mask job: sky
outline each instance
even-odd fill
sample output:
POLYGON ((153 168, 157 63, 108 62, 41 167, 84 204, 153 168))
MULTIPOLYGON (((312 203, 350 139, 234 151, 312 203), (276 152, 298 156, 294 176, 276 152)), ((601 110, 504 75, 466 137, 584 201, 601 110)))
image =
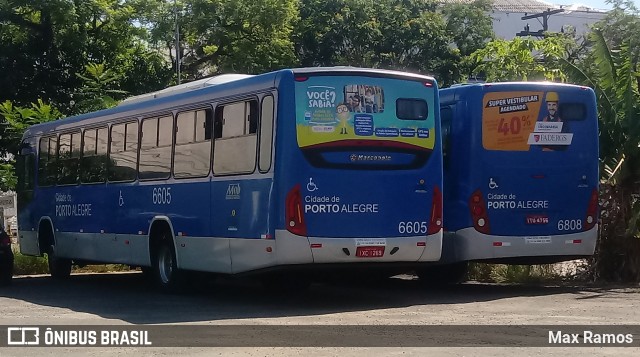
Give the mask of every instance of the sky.
MULTIPOLYGON (((562 5, 579 4, 583 4, 589 7, 600 9, 611 9, 612 7, 611 5, 606 3, 606 0, 544 0, 551 3, 562 5)), ((640 0, 633 0, 636 7, 640 7, 640 0)))

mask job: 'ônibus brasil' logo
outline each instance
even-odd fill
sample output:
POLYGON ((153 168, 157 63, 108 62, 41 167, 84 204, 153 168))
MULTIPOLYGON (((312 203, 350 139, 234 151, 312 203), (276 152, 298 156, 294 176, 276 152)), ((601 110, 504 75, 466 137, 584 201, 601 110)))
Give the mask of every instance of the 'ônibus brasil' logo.
POLYGON ((228 189, 227 187, 226 197, 224 197, 228 200, 233 199, 240 199, 240 193, 241 191, 240 184, 229 184, 228 189))

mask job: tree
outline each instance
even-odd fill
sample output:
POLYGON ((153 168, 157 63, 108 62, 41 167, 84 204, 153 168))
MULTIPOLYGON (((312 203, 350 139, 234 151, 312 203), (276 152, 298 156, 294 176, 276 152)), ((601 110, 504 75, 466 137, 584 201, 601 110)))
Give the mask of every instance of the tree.
POLYGON ((158 0, 150 4, 140 0, 139 6, 146 7, 147 16, 141 16, 139 20, 146 27, 150 29, 152 44, 171 54, 173 63, 175 64, 175 37, 174 31, 177 11, 180 36, 180 44, 181 70, 185 79, 194 79, 213 74, 229 72, 258 73, 294 65, 296 60, 291 39, 293 27, 297 17, 297 0, 186 0, 178 1, 175 8, 173 1, 158 0))
POLYGON ((81 113, 99 110, 115 106, 118 102, 117 97, 121 99, 126 93, 126 91, 116 89, 112 89, 121 76, 109 69, 106 69, 103 64, 95 64, 91 63, 85 66, 85 75, 75 74, 84 81, 84 85, 78 90, 76 97, 80 98, 75 109, 81 113))
POLYGON ((62 113, 50 105, 40 100, 36 103, 31 103, 31 107, 22 107, 14 106, 12 102, 6 101, 0 104, 0 126, 2 130, 0 133, 0 191, 14 190, 17 182, 13 169, 15 165, 14 155, 18 152, 18 148, 23 134, 28 127, 32 125, 57 119, 62 117, 62 113))
POLYGON ((469 44, 475 40, 479 46, 492 35, 490 18, 483 12, 484 6, 481 2, 453 7, 442 7, 436 2, 420 0, 322 0, 302 0, 300 4, 300 17, 295 34, 296 50, 303 66, 317 66, 346 65, 388 68, 433 74, 440 82, 449 83, 459 80, 462 55, 460 48, 466 50, 474 47, 469 44), (465 21, 456 15, 454 11, 461 11, 465 14, 473 16, 465 21), (451 32, 447 30, 457 26, 459 31, 451 32), (469 33, 474 33, 478 36, 470 40, 469 33))
POLYGON ((567 54, 567 47, 570 40, 566 35, 550 35, 540 40, 529 37, 517 37, 512 40, 495 40, 488 43, 484 48, 477 50, 470 56, 474 64, 473 74, 484 76, 487 81, 532 80, 556 80, 565 81, 567 77, 562 70, 563 59, 567 54))
POLYGON ((145 42, 146 30, 134 23, 134 10, 127 1, 113 0, 93 0, 81 1, 59 0, 0 0, 0 68, 4 68, 0 80, 0 101, 9 100, 18 105, 27 105, 40 99, 53 104, 65 113, 69 113, 74 94, 84 83, 75 73, 83 73, 85 66, 90 63, 111 63, 114 71, 123 75, 120 89, 136 94, 139 88, 147 89, 147 80, 156 86, 159 78, 169 78, 162 73, 171 71, 164 61, 155 60, 142 63, 136 61, 132 56, 153 57, 145 42), (133 77, 137 82, 133 88, 128 77, 133 77), (147 74, 160 75, 155 78, 147 74))
POLYGON ((640 55, 640 43, 636 35, 640 25, 639 12, 630 2, 615 1, 613 11, 600 23, 593 30, 590 37, 590 55, 577 66, 567 64, 569 71, 574 79, 580 83, 593 87, 596 92, 598 99, 600 138, 600 153, 602 169, 600 240, 592 264, 591 274, 595 278, 610 280, 640 281, 640 202, 637 195, 640 191, 640 95, 638 88, 640 83, 639 67, 640 55))

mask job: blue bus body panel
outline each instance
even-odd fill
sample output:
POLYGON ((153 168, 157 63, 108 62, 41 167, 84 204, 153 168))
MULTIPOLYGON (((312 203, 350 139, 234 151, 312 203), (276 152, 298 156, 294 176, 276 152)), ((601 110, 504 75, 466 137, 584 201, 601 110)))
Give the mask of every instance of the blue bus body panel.
MULTIPOLYGON (((37 138, 44 136, 172 113, 188 108, 214 108, 218 105, 271 94, 275 101, 272 165, 267 172, 260 172, 257 167, 253 173, 223 176, 212 173, 200 178, 158 180, 51 186, 19 193, 19 227, 25 238, 26 253, 35 255, 46 252, 47 247, 38 247, 38 231, 43 220, 50 220, 55 233, 56 252, 62 257, 80 260, 149 265, 149 234, 154 220, 166 220, 173 232, 178 266, 187 269, 222 272, 238 272, 293 262, 310 263, 311 239, 354 238, 405 238, 401 252, 394 257, 385 256, 383 261, 402 261, 411 256, 412 261, 438 259, 440 252, 441 228, 430 234, 433 243, 428 242, 426 231, 435 216, 441 225, 441 205, 436 207, 434 201, 442 186, 442 169, 437 84, 431 79, 427 88, 424 76, 411 76, 397 72, 360 69, 340 68, 336 69, 283 70, 169 96, 33 126, 23 136, 32 142, 32 151, 37 156, 37 138), (358 138, 351 138, 351 144, 334 146, 327 152, 321 144, 310 151, 300 145, 297 124, 301 117, 296 104, 299 98, 296 75, 308 76, 310 84, 316 77, 351 79, 353 84, 387 89, 388 115, 395 113, 395 97, 408 97, 418 102, 405 104, 408 117, 422 110, 420 101, 427 102, 429 115, 417 124, 397 125, 388 119, 382 129, 376 130, 370 115, 365 112, 352 115, 347 128, 352 134, 356 128, 368 145, 353 147, 358 138), (288 234, 289 223, 286 218, 287 196, 296 186, 300 188, 307 232, 297 242, 305 242, 304 251, 286 250, 287 254, 298 255, 289 260, 276 250, 279 236, 288 234), (396 84, 407 83, 407 79, 413 81, 405 88, 396 84), (431 251, 428 256, 421 253, 427 246, 431 251), (405 246, 411 246, 411 253, 405 253, 405 246), (325 163, 319 165, 310 155, 325 163)), ((381 92, 377 92, 376 109, 380 114, 381 92)), ((323 262, 334 262, 331 251, 323 262)))
POLYGON ((488 218, 488 235, 497 236, 542 237, 586 231, 587 210, 593 193, 598 188, 598 142, 597 117, 594 92, 586 87, 546 83, 505 83, 461 86, 441 90, 442 107, 452 111, 450 145, 444 167, 445 191, 444 215, 446 230, 455 231, 475 227, 469 206, 474 192, 479 192, 488 218), (570 119, 563 120, 562 126, 545 119, 549 102, 556 97, 570 119), (562 146, 552 141, 556 140, 566 140, 562 146), (568 110, 584 111, 577 114, 568 110))
MULTIPOLYGON (((434 189, 442 184, 440 144, 439 130, 437 89, 425 86, 424 81, 400 81, 396 79, 361 76, 310 76, 303 81, 292 81, 295 85, 281 91, 281 103, 297 102, 297 111, 280 116, 279 135, 285 138, 276 149, 278 154, 281 200, 292 190, 299 185, 303 202, 303 212, 309 236, 333 238, 354 237, 406 237, 426 234, 432 212, 434 189), (343 124, 335 113, 336 107, 347 102, 346 88, 355 88, 356 84, 384 90, 385 109, 376 113, 354 112, 346 120, 346 133, 340 133, 343 124), (419 98, 427 101, 430 116, 424 121, 401 121, 396 118, 395 98, 419 98), (324 93, 328 86, 334 101, 328 104, 329 115, 322 107, 314 112, 312 106, 323 103, 310 102, 313 90, 324 93), (399 134, 403 124, 414 129, 410 141, 419 145, 404 151, 395 149, 395 140, 405 139, 399 134), (399 131, 390 138, 373 133, 373 127, 394 126, 399 131), (406 164, 415 160, 415 151, 428 155, 428 160, 415 167, 406 164), (419 138, 416 126, 430 127, 431 137, 419 138), (311 132, 312 127, 333 130, 328 134, 311 132), (409 222, 413 225, 409 230, 399 229, 400 222, 409 222), (385 141, 378 147, 372 140, 385 141), (399 165, 389 170, 384 165, 399 165), (362 142, 366 149, 358 147, 362 142)), ((284 214, 280 214, 279 227, 286 225, 284 214)))

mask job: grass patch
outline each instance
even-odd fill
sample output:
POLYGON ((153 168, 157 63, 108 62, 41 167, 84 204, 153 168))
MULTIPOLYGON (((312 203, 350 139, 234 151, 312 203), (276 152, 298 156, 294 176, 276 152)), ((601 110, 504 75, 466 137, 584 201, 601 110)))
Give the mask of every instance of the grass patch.
POLYGON ((475 263, 470 263, 468 276, 469 280, 473 280, 483 282, 520 284, 535 283, 542 283, 557 282, 567 278, 561 274, 555 264, 533 265, 511 265, 497 264, 475 263))
POLYGON ((27 256, 22 254, 18 251, 14 251, 14 275, 24 275, 47 274, 49 271, 48 266, 48 262, 46 257, 41 257, 27 256))
MULTIPOLYGON (((49 273, 47 256, 41 257, 27 256, 14 249, 14 275, 28 275, 47 274, 49 273)), ((130 269, 129 265, 117 264, 107 264, 103 265, 90 265, 81 267, 74 265, 72 268, 72 273, 101 273, 125 271, 129 271, 130 269)))

